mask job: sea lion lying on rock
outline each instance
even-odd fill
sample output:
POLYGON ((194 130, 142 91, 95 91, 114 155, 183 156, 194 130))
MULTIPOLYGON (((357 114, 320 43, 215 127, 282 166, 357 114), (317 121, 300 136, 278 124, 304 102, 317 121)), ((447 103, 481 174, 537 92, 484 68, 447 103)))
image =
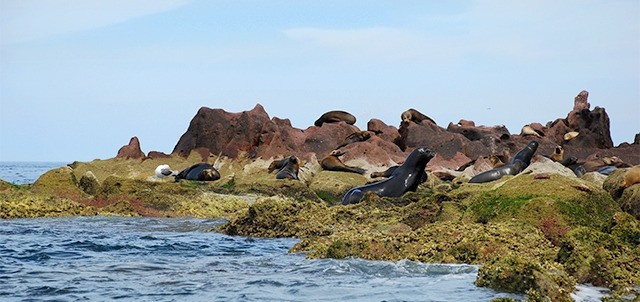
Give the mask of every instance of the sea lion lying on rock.
POLYGON ((357 132, 353 133, 346 137, 344 141, 338 146, 334 149, 339 149, 343 147, 352 143, 365 141, 372 137, 372 131, 359 131, 361 132, 357 132))
POLYGON ((499 179, 505 175, 515 175, 519 173, 525 169, 530 163, 533 156, 538 147, 539 143, 534 140, 529 143, 525 148, 518 152, 510 162, 504 165, 481 173, 471 178, 470 183, 482 183, 491 181, 499 179))
POLYGON ((323 158, 320 162, 321 167, 325 170, 334 171, 339 171, 356 173, 363 174, 366 172, 363 168, 348 166, 343 163, 339 158, 347 152, 337 150, 333 150, 330 154, 323 158))
POLYGON ((220 179, 220 174, 218 170, 212 165, 208 163, 198 163, 187 168, 182 171, 175 176, 175 180, 176 182, 181 179, 201 181, 212 181, 220 179))
POLYGON ((276 175, 276 179, 288 179, 299 180, 298 175, 300 164, 299 159, 295 156, 290 156, 280 161, 284 163, 281 167, 279 171, 276 175))
POLYGON ((343 111, 334 111, 330 111, 325 113, 319 118, 315 121, 314 126, 321 127, 323 123, 334 123, 343 121, 351 125, 355 124, 356 120, 355 116, 347 112, 343 111))
POLYGON ((345 205, 359 203, 366 192, 372 192, 379 196, 390 197, 397 197, 401 196, 408 191, 415 191, 420 183, 427 178, 425 168, 427 164, 437 153, 425 147, 420 147, 413 150, 402 165, 395 169, 391 176, 387 179, 377 182, 352 188, 346 192, 342 199, 342 204, 345 205))
POLYGON ((401 114, 401 119, 403 123, 408 123, 412 121, 418 124, 420 124, 422 121, 427 120, 435 125, 436 123, 434 120, 418 111, 412 108, 405 111, 401 114))

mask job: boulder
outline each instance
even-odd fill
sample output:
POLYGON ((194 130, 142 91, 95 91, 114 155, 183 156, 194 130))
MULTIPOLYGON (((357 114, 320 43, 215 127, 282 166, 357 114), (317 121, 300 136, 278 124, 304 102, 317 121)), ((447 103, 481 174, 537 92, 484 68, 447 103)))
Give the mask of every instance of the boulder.
POLYGON ((134 136, 130 140, 129 144, 124 146, 119 149, 116 158, 125 159, 141 159, 145 158, 145 154, 141 151, 139 139, 138 138, 134 136))
POLYGON ((205 107, 200 108, 196 115, 191 121, 187 131, 181 136, 172 153, 185 157, 189 155, 191 150, 202 147, 209 149, 211 153, 233 158, 237 158, 240 153, 244 152, 250 157, 256 157, 256 149, 259 143, 263 128, 265 124, 270 121, 269 116, 261 105, 257 104, 252 110, 238 113, 230 113, 220 109, 213 109, 205 107))

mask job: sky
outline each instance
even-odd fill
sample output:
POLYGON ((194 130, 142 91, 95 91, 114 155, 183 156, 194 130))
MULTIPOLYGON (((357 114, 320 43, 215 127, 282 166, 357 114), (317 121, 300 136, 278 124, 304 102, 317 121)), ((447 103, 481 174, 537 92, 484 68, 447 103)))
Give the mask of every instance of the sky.
POLYGON ((534 122, 544 123, 567 116, 579 91, 588 90, 591 107, 604 107, 610 118, 613 143, 631 142, 640 130, 640 0, 370 1, 192 0, 0 0, 0 161, 87 161, 112 158, 134 135, 140 139, 142 150, 170 153, 200 107, 220 108, 233 113, 252 109, 257 104, 262 104, 270 117, 289 118, 294 127, 305 130, 324 112, 343 109, 357 117, 356 126, 364 130, 369 119, 376 118, 398 127, 402 111, 413 107, 436 121, 442 128, 461 119, 472 120, 478 125, 505 125, 511 133, 519 133, 522 126, 534 122))

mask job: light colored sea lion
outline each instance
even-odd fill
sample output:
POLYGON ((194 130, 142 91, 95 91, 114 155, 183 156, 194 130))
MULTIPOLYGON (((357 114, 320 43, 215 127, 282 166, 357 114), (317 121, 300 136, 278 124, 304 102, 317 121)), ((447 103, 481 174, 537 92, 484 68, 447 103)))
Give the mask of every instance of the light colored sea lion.
POLYGON ((372 172, 370 175, 371 178, 377 178, 382 177, 386 178, 390 177, 397 168, 401 166, 399 165, 395 165, 397 166, 392 166, 387 169, 387 170, 379 172, 372 172))
POLYGON ((298 174, 300 161, 299 160, 296 156, 290 156, 286 158, 285 159, 285 164, 276 175, 276 179, 291 179, 298 180, 298 174))
POLYGON ((324 170, 350 172, 354 173, 363 174, 366 172, 364 169, 357 167, 353 167, 345 165, 339 158, 339 157, 347 153, 342 151, 337 150, 333 150, 330 154, 323 158, 320 163, 321 166, 324 170))
POLYGON ((554 149, 554 151, 550 157, 553 161, 557 162, 561 162, 564 158, 564 150, 562 146, 557 145, 554 149))
POLYGON ((175 181, 179 181, 181 179, 203 181, 212 181, 220 179, 220 174, 218 170, 212 165, 208 163, 198 163, 187 168, 182 171, 175 176, 175 181))
POLYGON ((640 165, 636 165, 636 166, 631 167, 626 173, 623 180, 622 187, 626 189, 627 188, 635 184, 636 184, 640 183, 640 165))
POLYGON ((532 141, 524 148, 517 153, 510 162, 504 165, 481 173, 472 177, 469 183, 483 183, 499 179, 503 176, 508 175, 515 175, 523 171, 530 163, 533 156, 539 145, 539 144, 536 140, 532 141))
POLYGON ((573 131, 569 132, 567 132, 563 137, 564 141, 569 141, 578 136, 579 136, 579 132, 573 131))
POLYGON ((394 170, 391 176, 385 180, 361 186, 355 187, 347 191, 341 200, 343 205, 359 203, 366 192, 371 192, 382 197, 398 197, 409 191, 415 191, 420 184, 427 179, 425 168, 427 163, 437 154, 426 147, 420 147, 413 150, 402 165, 394 170))
POLYGON ((418 124, 420 124, 422 121, 427 120, 434 124, 437 124, 434 120, 418 111, 412 108, 405 111, 401 114, 401 118, 402 122, 407 123, 411 122, 412 121, 418 124))
POLYGON ((544 133, 540 131, 535 130, 534 128, 529 125, 526 125, 522 127, 520 135, 522 136, 531 135, 535 136, 539 138, 545 135, 544 134, 544 133))
POLYGON ((359 132, 355 132, 346 137, 344 141, 338 146, 334 149, 338 149, 343 147, 352 143, 365 141, 372 137, 372 132, 370 131, 361 131, 359 132))
POLYGON ((315 121, 314 126, 321 127, 323 123, 334 123, 343 121, 351 125, 355 124, 356 120, 355 116, 347 112, 335 110, 336 111, 330 111, 325 113, 319 118, 315 121))

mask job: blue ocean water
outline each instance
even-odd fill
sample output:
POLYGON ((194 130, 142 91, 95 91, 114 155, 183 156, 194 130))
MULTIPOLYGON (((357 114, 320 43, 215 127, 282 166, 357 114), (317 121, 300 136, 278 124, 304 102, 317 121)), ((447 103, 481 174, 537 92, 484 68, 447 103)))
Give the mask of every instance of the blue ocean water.
POLYGON ((27 184, 32 183, 45 172, 55 168, 64 166, 69 163, 63 162, 12 162, 0 161, 0 179, 16 184, 27 184))
MULTIPOLYGON (((308 260, 304 254, 287 252, 298 241, 294 239, 267 239, 228 236, 210 231, 226 221, 185 218, 65 217, 51 218, 0 220, 0 301, 99 301, 110 300, 133 301, 420 301, 486 301, 500 297, 525 298, 473 286, 479 267, 468 265, 428 264, 405 260, 393 262, 352 259, 338 260, 330 259, 308 260)), ((33 183, 45 165, 38 163, 22 171, 18 168, 0 178, 15 183, 33 183)), ((48 167, 54 168, 61 163, 51 163, 48 167)))

